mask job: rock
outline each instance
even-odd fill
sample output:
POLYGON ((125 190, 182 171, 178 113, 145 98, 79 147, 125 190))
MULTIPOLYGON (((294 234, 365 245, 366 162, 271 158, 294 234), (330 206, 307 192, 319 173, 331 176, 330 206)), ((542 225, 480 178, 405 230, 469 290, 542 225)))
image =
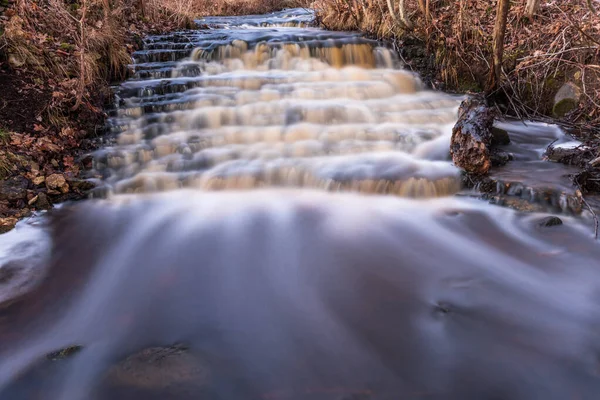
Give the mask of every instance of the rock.
POLYGON ((491 131, 495 115, 494 111, 487 106, 484 99, 477 96, 469 98, 462 103, 459 110, 459 119, 453 129, 450 150, 454 164, 470 173, 478 175, 483 175, 487 174, 492 164, 490 156, 490 148, 492 144, 493 135, 491 131))
POLYGON ((0 234, 6 233, 7 232, 13 229, 16 225, 18 221, 18 219, 13 217, 8 217, 10 218, 0 218, 0 234))
POLYGON ((20 200, 27 200, 27 189, 29 185, 29 181, 25 178, 21 176, 17 176, 0 182, 0 201, 18 202, 20 200))
POLYGON ((25 61, 24 61, 16 55, 14 54, 10 54, 8 58, 8 61, 11 67, 14 68, 19 68, 25 65, 25 61))
POLYGON ((82 346, 74 345, 73 345, 46 355, 46 358, 51 360, 53 361, 62 360, 70 357, 80 352, 83 348, 82 346))
POLYGON ((90 180, 73 179, 68 181, 72 189, 77 190, 84 192, 88 192, 96 187, 96 184, 90 180))
POLYGON ((506 165, 510 160, 511 162, 514 158, 512 154, 504 151, 500 151, 496 149, 492 149, 490 153, 490 158, 492 165, 492 166, 497 167, 506 165))
POLYGON ((127 387, 139 390, 145 390, 171 393, 179 387, 192 386, 203 387, 210 381, 210 369, 203 358, 180 345, 175 345, 171 347, 160 347, 148 348, 129 356, 124 360, 110 368, 105 377, 106 381, 113 387, 127 387))
POLYGON ((538 223, 538 226, 543 227, 549 227, 558 226, 563 224, 563 221, 559 218, 555 216, 551 216, 543 219, 538 223))
POLYGON ((550 146, 545 151, 543 158, 548 161, 570 165, 578 166, 584 168, 587 166, 591 159, 595 158, 595 149, 587 146, 579 146, 575 148, 562 148, 550 146))
POLYGON ((46 178, 43 176, 38 176, 32 180, 33 184, 37 186, 43 184, 45 182, 46 178))
POLYGON ((50 190, 57 190, 63 193, 69 193, 69 186, 64 176, 60 174, 52 174, 46 178, 46 187, 50 190))
POLYGON ((590 166, 594 167, 595 168, 600 167, 600 157, 597 157, 589 162, 590 166))
POLYGON ((28 203, 29 206, 34 206, 38 209, 50 209, 51 207, 51 203, 50 203, 46 194, 42 192, 40 192, 40 193, 31 199, 28 203))
POLYGON ((581 96, 581 90, 578 86, 571 82, 567 82, 562 86, 556 94, 554 100, 553 113, 555 117, 560 118, 564 116, 578 107, 581 96))
POLYGON ((15 278, 20 271, 18 264, 13 263, 9 263, 2 265, 0 265, 0 284, 5 284, 9 282, 15 278))
POLYGON ((492 135, 492 146, 506 145, 510 144, 511 141, 509 136, 508 131, 505 130, 497 127, 492 127, 491 131, 492 135))
POLYGON ((37 195, 38 199, 35 203, 36 208, 39 209, 48 209, 52 208, 52 205, 49 200, 46 194, 42 192, 41 192, 37 195))

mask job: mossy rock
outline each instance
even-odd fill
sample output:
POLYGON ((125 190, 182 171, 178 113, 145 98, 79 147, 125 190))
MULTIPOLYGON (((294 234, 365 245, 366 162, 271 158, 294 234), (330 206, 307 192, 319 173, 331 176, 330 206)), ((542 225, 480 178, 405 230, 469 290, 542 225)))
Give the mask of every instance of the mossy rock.
POLYGON ((562 118, 563 117, 578 107, 578 102, 574 99, 570 98, 566 98, 556 103, 553 108, 553 115, 558 118, 562 118))
POLYGON ((553 115, 558 118, 561 118, 578 107, 579 101, 581 97, 581 90, 578 86, 571 82, 567 82, 559 89, 554 98, 553 115))

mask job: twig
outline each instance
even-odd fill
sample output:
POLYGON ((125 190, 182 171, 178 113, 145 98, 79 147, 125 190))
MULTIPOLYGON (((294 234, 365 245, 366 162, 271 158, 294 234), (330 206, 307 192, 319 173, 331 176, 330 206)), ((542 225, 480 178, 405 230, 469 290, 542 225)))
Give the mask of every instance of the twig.
POLYGON ((598 240, 599 234, 599 230, 600 222, 599 222, 597 214, 586 200, 583 194, 583 192, 578 182, 577 184, 578 188, 581 194, 581 198, 583 203, 588 209, 592 215, 594 220, 595 230, 595 239, 598 240))
MULTIPOLYGON (((557 5, 555 5, 560 11, 569 21, 574 28, 576 29, 587 38, 593 42, 600 46, 600 42, 595 39, 585 32, 573 21, 571 17, 567 14, 557 5)), ((591 4, 591 3, 592 2, 588 3, 591 4)))
POLYGON ((585 46, 583 47, 572 48, 552 53, 547 53, 529 56, 524 57, 517 59, 517 61, 521 61, 534 58, 549 57, 557 56, 566 53, 573 51, 586 50, 595 50, 598 48, 594 46, 585 46))

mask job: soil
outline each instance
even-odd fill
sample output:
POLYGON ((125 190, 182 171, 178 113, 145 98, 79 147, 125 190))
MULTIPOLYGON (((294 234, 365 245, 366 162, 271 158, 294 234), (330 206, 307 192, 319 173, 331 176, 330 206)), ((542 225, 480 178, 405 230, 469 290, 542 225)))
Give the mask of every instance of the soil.
POLYGON ((7 131, 18 132, 34 132, 34 123, 41 118, 52 95, 49 91, 40 89, 28 76, 21 75, 21 71, 15 71, 10 69, 5 61, 0 64, 0 86, 2 89, 2 97, 0 100, 0 127, 7 131))
POLYGON ((52 204, 69 200, 77 200, 83 198, 92 185, 79 179, 82 171, 91 167, 91 160, 82 156, 96 147, 103 130, 103 114, 83 107, 77 114, 68 116, 69 120, 76 121, 77 131, 71 136, 67 136, 53 128, 45 128, 48 118, 48 106, 52 99, 52 90, 47 86, 35 81, 20 70, 11 69, 6 61, 0 61, 0 87, 2 87, 2 97, 0 101, 0 168, 0 198, 0 231, 10 230, 18 219, 28 216, 32 211, 51 208, 52 204), (58 191, 46 179, 53 175, 62 176, 69 185, 58 191))

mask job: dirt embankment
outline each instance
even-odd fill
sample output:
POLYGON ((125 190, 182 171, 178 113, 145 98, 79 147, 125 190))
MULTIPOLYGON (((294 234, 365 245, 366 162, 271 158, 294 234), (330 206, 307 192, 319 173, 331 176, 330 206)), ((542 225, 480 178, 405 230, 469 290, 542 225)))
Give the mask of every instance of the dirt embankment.
POLYGON ((80 179, 82 171, 90 167, 91 161, 82 156, 100 144, 106 116, 103 111, 111 99, 109 84, 126 78, 131 53, 140 46, 142 35, 194 27, 193 18, 210 14, 242 14, 261 13, 303 4, 301 0, 237 1, 139 0, 0 0, 0 87, 2 91, 0 102, 0 233, 11 229, 18 220, 34 210, 46 209, 59 202, 83 197, 92 185, 80 179))

